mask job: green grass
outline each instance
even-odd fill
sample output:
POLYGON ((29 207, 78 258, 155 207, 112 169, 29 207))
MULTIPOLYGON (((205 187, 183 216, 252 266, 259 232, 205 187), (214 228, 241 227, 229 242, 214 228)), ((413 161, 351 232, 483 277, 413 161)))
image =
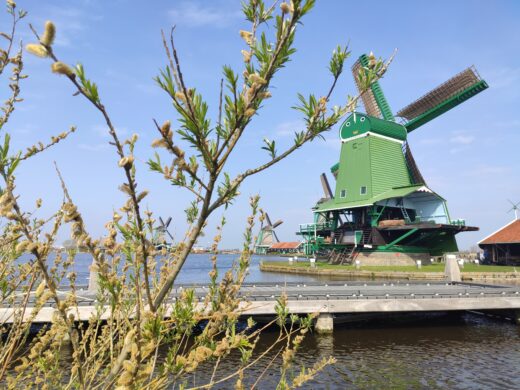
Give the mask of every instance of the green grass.
MULTIPOLYGON (((363 266, 358 269, 362 271, 377 272, 444 272, 444 264, 434 264, 430 265, 425 265, 420 269, 414 266, 363 266)), ((520 272, 520 267, 517 268, 510 266, 480 265, 472 264, 465 264, 464 268, 461 269, 461 272, 513 272, 517 271, 520 272)), ((264 261, 264 265, 274 265, 298 268, 306 268, 310 267, 309 262, 298 262, 291 264, 281 261, 264 261)), ((355 266, 351 265, 332 265, 321 262, 316 263, 318 269, 339 269, 353 271, 357 270, 355 266)))

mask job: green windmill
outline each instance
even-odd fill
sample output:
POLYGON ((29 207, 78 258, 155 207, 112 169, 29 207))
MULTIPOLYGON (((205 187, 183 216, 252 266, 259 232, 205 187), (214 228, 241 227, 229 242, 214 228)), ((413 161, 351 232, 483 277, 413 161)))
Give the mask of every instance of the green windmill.
MULTIPOLYGON (((395 114, 402 119, 397 122, 385 98, 379 82, 375 82, 361 97, 367 114, 355 113, 348 117, 340 127, 341 152, 339 162, 330 169, 336 180, 335 192, 331 190, 324 174, 322 179, 325 195, 313 208, 314 223, 300 225, 299 233, 304 239, 306 253, 328 255, 331 263, 348 263, 358 259, 364 264, 411 263, 417 260, 429 261, 431 257, 458 250, 454 234, 463 231, 473 231, 479 228, 466 226, 464 220, 451 220, 445 200, 428 187, 416 164, 407 141, 407 134, 441 115, 487 88, 487 83, 481 79, 474 67, 469 67, 395 114)), ((352 68, 356 83, 359 89, 359 75, 367 69, 369 60, 367 55, 362 55, 352 68)))

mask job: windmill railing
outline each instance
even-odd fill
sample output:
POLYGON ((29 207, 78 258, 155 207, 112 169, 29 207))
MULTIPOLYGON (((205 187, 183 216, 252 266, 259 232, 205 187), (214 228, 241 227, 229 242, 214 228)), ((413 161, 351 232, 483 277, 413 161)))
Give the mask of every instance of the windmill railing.
POLYGON ((462 226, 466 226, 466 221, 463 219, 458 219, 454 220, 451 220, 450 223, 451 225, 462 226))
POLYGON ((326 222, 322 223, 313 223, 301 224, 299 225, 299 229, 301 233, 309 233, 317 231, 328 230, 332 230, 333 226, 332 222, 326 222))

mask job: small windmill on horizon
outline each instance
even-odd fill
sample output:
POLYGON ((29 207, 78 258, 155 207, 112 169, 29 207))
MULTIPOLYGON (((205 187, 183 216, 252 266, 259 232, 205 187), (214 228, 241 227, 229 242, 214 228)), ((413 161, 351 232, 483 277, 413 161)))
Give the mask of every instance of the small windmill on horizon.
POLYGON ((272 223, 270 218, 268 214, 264 213, 265 218, 262 222, 258 236, 256 240, 254 249, 256 254, 266 254, 268 248, 275 243, 280 242, 276 234, 275 229, 284 222, 281 220, 277 220, 276 222, 272 223))
POLYGON ((518 212, 520 204, 520 202, 515 203, 508 199, 508 201, 512 206, 508 211, 508 213, 512 211, 514 211, 515 216, 515 220, 519 219, 518 218, 518 212))
POLYGON ((157 249, 167 248, 168 249, 173 245, 174 239, 173 235, 169 232, 168 228, 172 220, 172 217, 170 217, 165 221, 159 216, 159 222, 161 223, 157 226, 155 230, 154 243, 157 249))

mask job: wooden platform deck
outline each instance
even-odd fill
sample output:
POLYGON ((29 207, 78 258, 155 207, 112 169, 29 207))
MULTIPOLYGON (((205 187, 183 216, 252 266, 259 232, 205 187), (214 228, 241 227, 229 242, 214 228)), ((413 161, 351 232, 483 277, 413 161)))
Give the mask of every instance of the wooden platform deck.
MULTIPOLYGON (((288 299, 288 307, 291 313, 300 314, 316 313, 333 315, 363 313, 418 312, 453 311, 469 310, 473 311, 500 310, 520 311, 520 286, 491 285, 467 283, 420 282, 353 282, 349 283, 298 283, 276 284, 245 284, 239 292, 243 300, 239 308, 244 316, 266 316, 275 315, 276 299, 285 293, 288 299)), ((70 309, 78 321, 88 321, 94 314, 99 313, 101 319, 108 318, 110 312, 108 307, 99 307, 94 294, 79 290, 78 295, 78 306, 70 309)), ((193 288, 201 309, 203 309, 203 299, 208 290, 207 286, 199 285, 185 285, 174 288, 167 303, 172 303, 179 298, 183 289, 193 288)), ((46 323, 51 321, 57 308, 49 301, 40 311, 34 320, 35 323, 46 323)), ((0 307, 0 323, 11 323, 16 306, 16 301, 13 307, 0 307)), ((25 318, 30 316, 30 307, 35 303, 32 297, 25 318)), ((60 295, 66 296, 70 292, 60 291, 60 295)))

